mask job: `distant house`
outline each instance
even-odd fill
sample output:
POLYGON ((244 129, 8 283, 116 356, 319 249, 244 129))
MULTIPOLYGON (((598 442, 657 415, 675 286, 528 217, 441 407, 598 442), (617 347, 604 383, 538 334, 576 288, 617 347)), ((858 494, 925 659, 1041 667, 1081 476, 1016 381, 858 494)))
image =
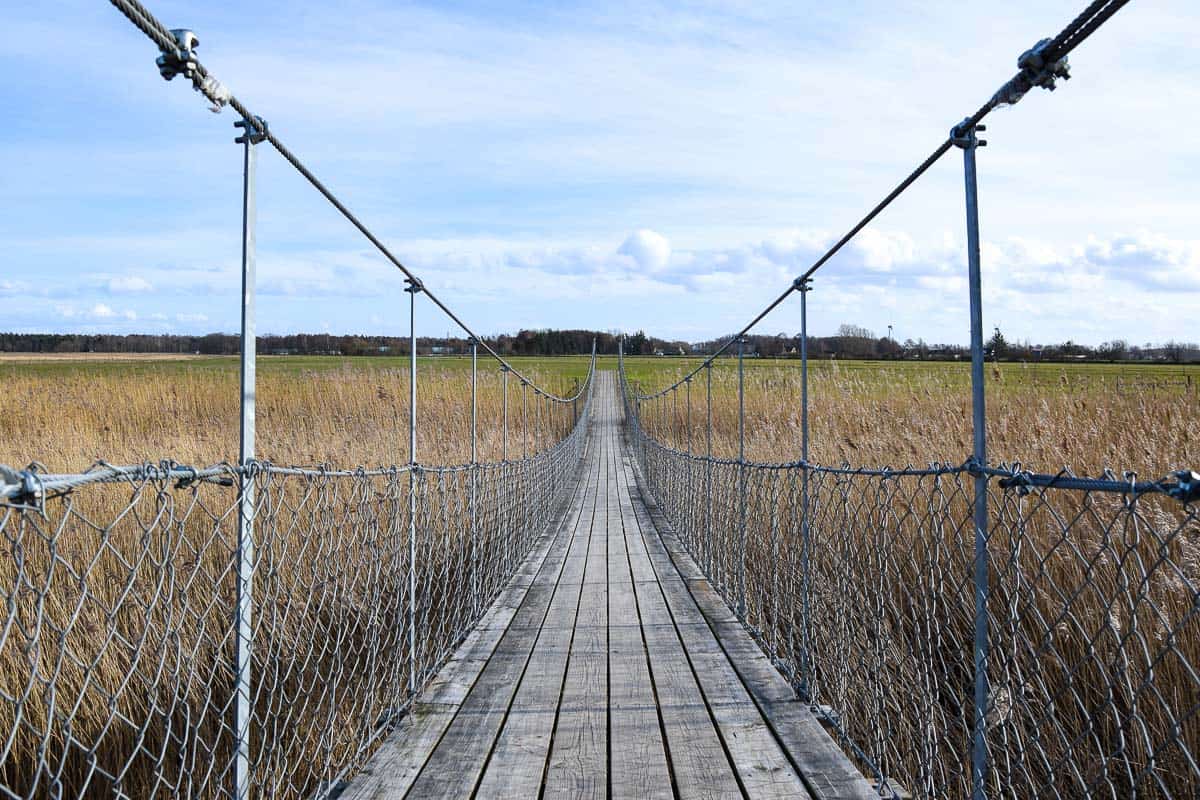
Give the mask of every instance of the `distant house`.
POLYGON ((454 353, 454 349, 452 347, 439 345, 430 346, 430 351, 431 355, 450 355, 454 353))

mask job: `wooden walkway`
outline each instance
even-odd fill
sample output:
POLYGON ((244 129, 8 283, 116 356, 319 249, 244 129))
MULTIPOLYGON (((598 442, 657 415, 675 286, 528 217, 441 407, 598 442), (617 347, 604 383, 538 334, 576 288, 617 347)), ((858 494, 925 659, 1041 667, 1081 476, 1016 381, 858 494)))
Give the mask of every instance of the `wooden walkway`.
POLYGON ((372 798, 743 798, 878 798, 760 651, 642 497, 621 433, 622 409, 612 373, 599 374, 584 477, 556 530, 546 535, 486 616, 415 704, 414 709, 341 796, 345 800, 372 798))

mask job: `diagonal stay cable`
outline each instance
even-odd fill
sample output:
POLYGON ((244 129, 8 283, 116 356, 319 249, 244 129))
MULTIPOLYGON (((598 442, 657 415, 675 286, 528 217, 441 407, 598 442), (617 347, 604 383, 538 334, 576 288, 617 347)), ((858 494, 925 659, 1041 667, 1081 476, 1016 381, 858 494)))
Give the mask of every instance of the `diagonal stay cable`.
POLYGON ((290 164, 350 222, 367 238, 386 259, 402 272, 413 286, 419 289, 470 338, 474 339, 487 354, 537 394, 560 403, 568 403, 580 398, 588 382, 583 383, 577 393, 571 396, 560 396, 539 386, 531 379, 519 371, 471 328, 423 283, 417 275, 400 261, 385 244, 300 161, 266 125, 259 116, 252 113, 238 98, 227 91, 195 57, 191 51, 182 52, 173 34, 137 0, 109 0, 133 24, 155 43, 163 53, 190 62, 193 72, 193 86, 212 102, 215 110, 227 103, 245 119, 290 164))
POLYGON ((1130 0, 1095 0, 1054 38, 1042 41, 1019 59, 1021 70, 973 114, 957 125, 949 136, 919 165, 837 241, 831 246, 800 276, 738 332, 729 338, 700 364, 667 387, 651 393, 634 392, 638 398, 644 400, 654 399, 673 391, 710 365, 793 293, 805 289, 811 277, 954 146, 955 136, 972 130, 997 106, 1016 103, 1033 85, 1053 90, 1053 78, 1068 78, 1063 64, 1061 72, 1056 69, 1066 56, 1130 0), (1037 58, 1029 63, 1025 59, 1032 54, 1037 58))

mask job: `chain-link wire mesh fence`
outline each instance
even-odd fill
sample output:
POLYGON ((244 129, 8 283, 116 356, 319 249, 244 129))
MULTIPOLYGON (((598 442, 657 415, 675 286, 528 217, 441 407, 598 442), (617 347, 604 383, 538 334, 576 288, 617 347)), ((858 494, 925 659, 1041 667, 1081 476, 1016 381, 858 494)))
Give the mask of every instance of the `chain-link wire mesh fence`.
POLYGON ((300 470, 254 462, 245 471, 228 465, 198 472, 165 464, 60 477, 8 472, 7 503, 0 508, 0 586, 4 599, 0 624, 0 797, 223 797, 233 794, 237 633, 238 481, 247 470, 256 489, 249 771, 253 793, 265 797, 323 797, 360 766, 413 702, 412 690, 431 678, 482 615, 558 512, 582 462, 591 397, 589 383, 575 427, 557 445, 521 460, 450 467, 404 466, 372 471, 300 470), (415 561, 410 561, 410 485, 416 494, 415 561))
POLYGON ((980 595, 975 582, 974 468, 969 463, 897 471, 744 462, 688 453, 648 435, 640 425, 638 395, 624 384, 632 445, 647 486, 681 541, 796 689, 816 709, 861 768, 888 791, 930 798, 971 794, 976 599, 983 596, 989 632, 984 649, 990 690, 983 710, 989 762, 984 788, 989 797, 1197 797, 1200 789, 1200 511, 1194 474, 1152 483, 988 469, 987 555, 992 569, 980 595))

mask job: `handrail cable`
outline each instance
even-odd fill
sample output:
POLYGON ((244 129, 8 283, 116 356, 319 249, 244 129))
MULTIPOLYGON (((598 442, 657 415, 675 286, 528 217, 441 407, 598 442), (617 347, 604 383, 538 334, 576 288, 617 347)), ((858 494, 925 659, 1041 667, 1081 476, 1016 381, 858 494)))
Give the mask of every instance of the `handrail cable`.
POLYGON ((194 87, 213 103, 215 112, 228 103, 261 136, 377 248, 383 256, 404 274, 411 285, 428 296, 430 300, 504 369, 511 372, 521 383, 528 385, 538 394, 559 403, 569 403, 579 398, 585 389, 586 383, 572 396, 560 396, 540 387, 531 379, 518 370, 472 329, 423 283, 415 273, 403 264, 379 238, 363 223, 288 149, 259 116, 255 115, 235 96, 222 86, 198 60, 192 50, 183 48, 173 33, 137 0, 109 0, 123 15, 157 45, 162 53, 185 65, 194 87))
POLYGON ((1053 90, 1055 78, 1068 79, 1065 57, 1130 0, 1095 0, 1054 38, 1041 41, 1017 60, 1021 70, 973 114, 954 127, 950 135, 933 152, 850 229, 785 290, 738 332, 727 340, 701 363, 674 383, 659 391, 647 394, 637 393, 638 399, 647 400, 663 396, 691 379, 745 335, 794 292, 806 289, 811 277, 955 145, 956 137, 973 129, 997 106, 1014 104, 1034 85, 1053 90))

